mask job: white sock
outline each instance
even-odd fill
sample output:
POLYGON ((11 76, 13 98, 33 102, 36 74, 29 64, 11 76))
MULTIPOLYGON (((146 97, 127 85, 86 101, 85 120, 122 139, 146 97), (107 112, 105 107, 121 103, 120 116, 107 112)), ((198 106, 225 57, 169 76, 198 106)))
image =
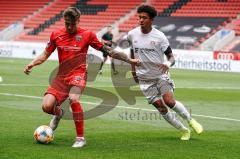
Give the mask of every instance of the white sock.
POLYGON ((174 107, 172 109, 180 115, 181 117, 189 122, 191 120, 191 116, 187 109, 185 107, 181 102, 177 101, 176 102, 176 103, 174 107))
POLYGON ((177 129, 183 131, 183 130, 187 130, 187 129, 175 115, 175 114, 169 111, 165 114, 162 114, 163 118, 170 124, 177 129))
POLYGON ((85 138, 83 137, 78 137, 77 135, 76 140, 85 140, 85 138))

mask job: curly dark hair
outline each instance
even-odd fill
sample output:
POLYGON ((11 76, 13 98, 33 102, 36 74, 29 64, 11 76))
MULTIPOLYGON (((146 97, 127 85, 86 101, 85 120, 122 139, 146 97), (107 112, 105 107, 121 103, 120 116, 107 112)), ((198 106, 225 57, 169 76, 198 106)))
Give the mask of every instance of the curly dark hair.
POLYGON ((65 11, 64 9, 63 16, 64 17, 68 16, 74 21, 75 21, 79 19, 81 14, 80 10, 78 8, 74 7, 68 7, 65 11))
POLYGON ((138 13, 142 13, 143 12, 148 13, 149 17, 153 19, 154 18, 157 16, 157 12, 155 8, 149 5, 142 5, 138 7, 137 12, 138 13))

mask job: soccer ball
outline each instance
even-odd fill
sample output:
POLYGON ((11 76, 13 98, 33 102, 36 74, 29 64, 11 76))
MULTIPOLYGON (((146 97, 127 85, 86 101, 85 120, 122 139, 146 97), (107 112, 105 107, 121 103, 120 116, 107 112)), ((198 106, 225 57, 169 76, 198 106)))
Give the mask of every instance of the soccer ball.
POLYGON ((34 132, 34 138, 37 142, 45 144, 47 144, 53 141, 54 137, 54 135, 53 131, 49 126, 43 125, 41 126, 39 126, 34 132))

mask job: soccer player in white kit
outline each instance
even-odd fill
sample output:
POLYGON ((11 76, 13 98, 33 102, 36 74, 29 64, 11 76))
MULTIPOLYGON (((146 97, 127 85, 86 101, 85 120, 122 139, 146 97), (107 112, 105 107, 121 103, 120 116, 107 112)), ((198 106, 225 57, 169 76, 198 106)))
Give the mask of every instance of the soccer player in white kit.
POLYGON ((189 140, 191 131, 186 127, 184 125, 174 114, 170 112, 168 108, 172 109, 174 111, 180 115, 184 119, 185 119, 197 134, 201 134, 203 130, 202 126, 194 119, 193 119, 188 111, 183 104, 175 99, 173 94, 174 86, 173 82, 170 78, 169 69, 173 64, 174 66, 175 60, 171 48, 167 39, 165 35, 160 31, 152 27, 153 20, 157 13, 154 7, 147 5, 141 5, 137 10, 139 21, 139 26, 128 32, 127 38, 132 46, 132 52, 135 58, 141 62, 141 66, 136 67, 132 66, 133 70, 133 74, 135 81, 139 82, 140 88, 141 90, 148 100, 149 103, 154 105, 161 114, 166 121, 182 133, 181 140, 189 140), (164 55, 166 55, 167 60, 164 62, 164 55))

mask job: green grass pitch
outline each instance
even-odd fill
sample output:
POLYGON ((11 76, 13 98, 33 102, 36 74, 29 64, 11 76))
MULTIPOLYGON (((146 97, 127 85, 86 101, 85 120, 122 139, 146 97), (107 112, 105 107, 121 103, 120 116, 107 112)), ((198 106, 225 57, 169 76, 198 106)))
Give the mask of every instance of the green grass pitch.
MULTIPOLYGON (((89 82, 87 87, 103 90, 111 93, 117 96, 119 100, 117 106, 110 111, 97 117, 85 121, 85 136, 87 140, 87 145, 82 149, 75 149, 71 147, 75 138, 75 131, 73 121, 68 119, 62 120, 56 132, 54 142, 48 145, 38 144, 33 140, 33 132, 38 126, 49 123, 51 117, 41 111, 41 99, 48 85, 49 74, 57 65, 57 61, 48 61, 42 65, 35 68, 29 77, 23 74, 23 68, 31 60, 27 60, 0 58, 0 75, 3 80, 0 85, 0 159, 48 159, 52 158, 65 159, 102 159, 153 159, 157 158, 172 159, 222 159, 226 158, 239 159, 240 139, 240 73, 234 73, 213 72, 171 69, 171 75, 175 82, 176 86, 175 94, 176 98, 185 104, 192 114, 203 126, 205 130, 202 135, 196 135, 193 131, 190 141, 184 142, 179 139, 180 133, 165 122, 145 99, 141 94, 136 99, 136 104, 128 104, 116 91, 112 83, 109 64, 104 66, 103 75, 97 77, 94 82, 89 82)), ((101 99, 85 94, 80 98, 85 110, 91 109, 101 102, 101 99)), ((139 89, 137 85, 131 89, 137 91, 139 89)), ((115 77, 120 78, 121 74, 115 77)))

